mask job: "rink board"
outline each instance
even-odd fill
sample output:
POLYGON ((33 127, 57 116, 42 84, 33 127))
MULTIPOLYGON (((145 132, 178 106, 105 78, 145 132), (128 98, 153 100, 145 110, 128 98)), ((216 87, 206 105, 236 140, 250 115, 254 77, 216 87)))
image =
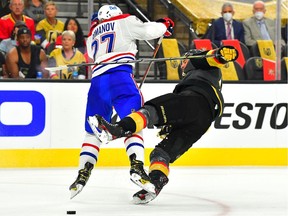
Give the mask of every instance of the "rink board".
MULTIPOLYGON (((192 148, 170 166, 288 166, 287 148, 210 148, 192 148)), ((79 149, 32 149, 13 150, 0 150, 1 157, 0 158, 0 164, 2 168, 12 168, 19 167, 17 168, 34 167, 74 167, 78 166, 79 154, 79 149)), ((97 166, 129 166, 128 158, 124 149, 123 148, 111 149, 105 148, 107 149, 101 149, 97 166)), ((152 149, 146 149, 145 154, 145 165, 149 166, 149 154, 152 149)))
MULTIPOLYGON (((84 123, 86 99, 89 86, 88 82, 77 83, 25 82, 1 82, 0 89, 0 167, 55 167, 78 166, 79 152, 84 136, 84 123)), ((185 166, 243 166, 287 166, 287 158, 288 134, 287 119, 288 85, 283 83, 273 84, 235 84, 227 83, 222 86, 226 105, 223 117, 214 123, 204 136, 182 157, 176 161, 174 165, 185 166)), ((99 156, 98 166, 128 166, 128 161, 122 139, 112 142, 108 145, 102 145, 99 156)), ((176 84, 152 83, 145 83, 142 88, 144 99, 148 100, 156 96, 172 91, 176 84)), ((162 140, 156 137, 158 129, 144 129, 144 135, 146 150, 146 164, 148 164, 149 153, 154 146, 162 140)))

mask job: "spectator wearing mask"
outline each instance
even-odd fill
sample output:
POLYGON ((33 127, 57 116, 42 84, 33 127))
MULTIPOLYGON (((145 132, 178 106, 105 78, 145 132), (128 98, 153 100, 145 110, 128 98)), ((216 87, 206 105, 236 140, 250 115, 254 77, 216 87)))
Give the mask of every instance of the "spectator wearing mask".
POLYGON ((231 40, 236 39, 243 43, 244 43, 244 30, 242 22, 233 19, 233 17, 235 13, 233 6, 231 3, 224 3, 222 6, 221 15, 223 16, 217 19, 212 22, 212 25, 208 31, 207 36, 213 43, 219 47, 220 47, 222 39, 223 40, 227 40, 227 39, 231 40))
MULTIPOLYGON (((276 34, 275 24, 276 24, 274 20, 265 17, 266 10, 264 1, 256 1, 253 5, 253 16, 243 21, 244 31, 245 42, 248 47, 250 47, 254 45, 257 41, 258 40, 271 40, 275 43, 275 32, 276 34)), ((281 43, 282 47, 284 47, 285 43, 283 39, 282 38, 281 43)))

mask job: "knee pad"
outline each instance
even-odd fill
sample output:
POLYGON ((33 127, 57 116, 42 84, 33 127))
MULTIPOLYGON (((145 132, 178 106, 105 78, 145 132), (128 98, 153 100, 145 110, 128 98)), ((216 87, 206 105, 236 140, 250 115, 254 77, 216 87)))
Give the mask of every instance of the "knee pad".
POLYGON ((162 149, 157 147, 151 152, 150 157, 150 163, 152 163, 156 161, 158 161, 166 164, 169 165, 170 158, 169 155, 162 149))
POLYGON ((140 109, 139 112, 142 112, 145 116, 147 120, 147 128, 154 128, 154 126, 152 126, 158 124, 159 119, 156 108, 154 106, 148 105, 144 105, 144 109, 140 109))
POLYGON ((169 173, 169 165, 170 159, 169 155, 162 149, 157 147, 151 152, 150 157, 150 162, 149 173, 156 170, 163 172, 167 177, 169 173))

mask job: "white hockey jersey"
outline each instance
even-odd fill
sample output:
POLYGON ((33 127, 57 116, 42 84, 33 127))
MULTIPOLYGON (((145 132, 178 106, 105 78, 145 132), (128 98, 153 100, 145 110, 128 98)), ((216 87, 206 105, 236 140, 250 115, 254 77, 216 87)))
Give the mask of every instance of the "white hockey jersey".
MULTIPOLYGON (((158 38, 162 36, 166 32, 167 28, 163 23, 157 22, 146 22, 144 23, 135 16, 127 14, 123 14, 104 21, 97 26, 91 31, 89 36, 87 40, 87 48, 88 56, 93 59, 95 63, 99 62, 120 61, 135 60, 135 56, 138 51, 136 44, 136 40, 150 40, 158 38)), ((119 64, 109 64, 105 65, 96 65, 92 67, 92 78, 99 75, 112 68, 119 66, 119 64)), ((129 63, 133 66, 135 64, 129 63)))

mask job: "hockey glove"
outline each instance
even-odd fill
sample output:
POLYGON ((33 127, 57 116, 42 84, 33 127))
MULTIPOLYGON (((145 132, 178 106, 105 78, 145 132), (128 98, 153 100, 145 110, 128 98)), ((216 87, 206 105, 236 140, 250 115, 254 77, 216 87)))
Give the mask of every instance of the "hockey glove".
POLYGON ((164 139, 171 131, 172 127, 169 125, 165 125, 163 126, 162 126, 160 131, 158 132, 157 136, 161 138, 162 139, 164 139))
POLYGON ((211 50, 205 55, 211 55, 215 56, 211 58, 206 58, 209 65, 212 66, 220 68, 224 66, 223 65, 229 62, 234 61, 238 58, 238 51, 232 46, 223 46, 217 49, 211 50))
POLYGON ((216 59, 218 59, 220 63, 225 64, 231 61, 235 61, 238 57, 238 51, 232 46, 223 46, 218 49, 216 49, 215 55, 216 59))
POLYGON ((173 33, 174 22, 169 18, 167 17, 159 19, 155 22, 160 22, 164 24, 165 25, 167 29, 165 33, 164 34, 165 37, 170 37, 173 33))

